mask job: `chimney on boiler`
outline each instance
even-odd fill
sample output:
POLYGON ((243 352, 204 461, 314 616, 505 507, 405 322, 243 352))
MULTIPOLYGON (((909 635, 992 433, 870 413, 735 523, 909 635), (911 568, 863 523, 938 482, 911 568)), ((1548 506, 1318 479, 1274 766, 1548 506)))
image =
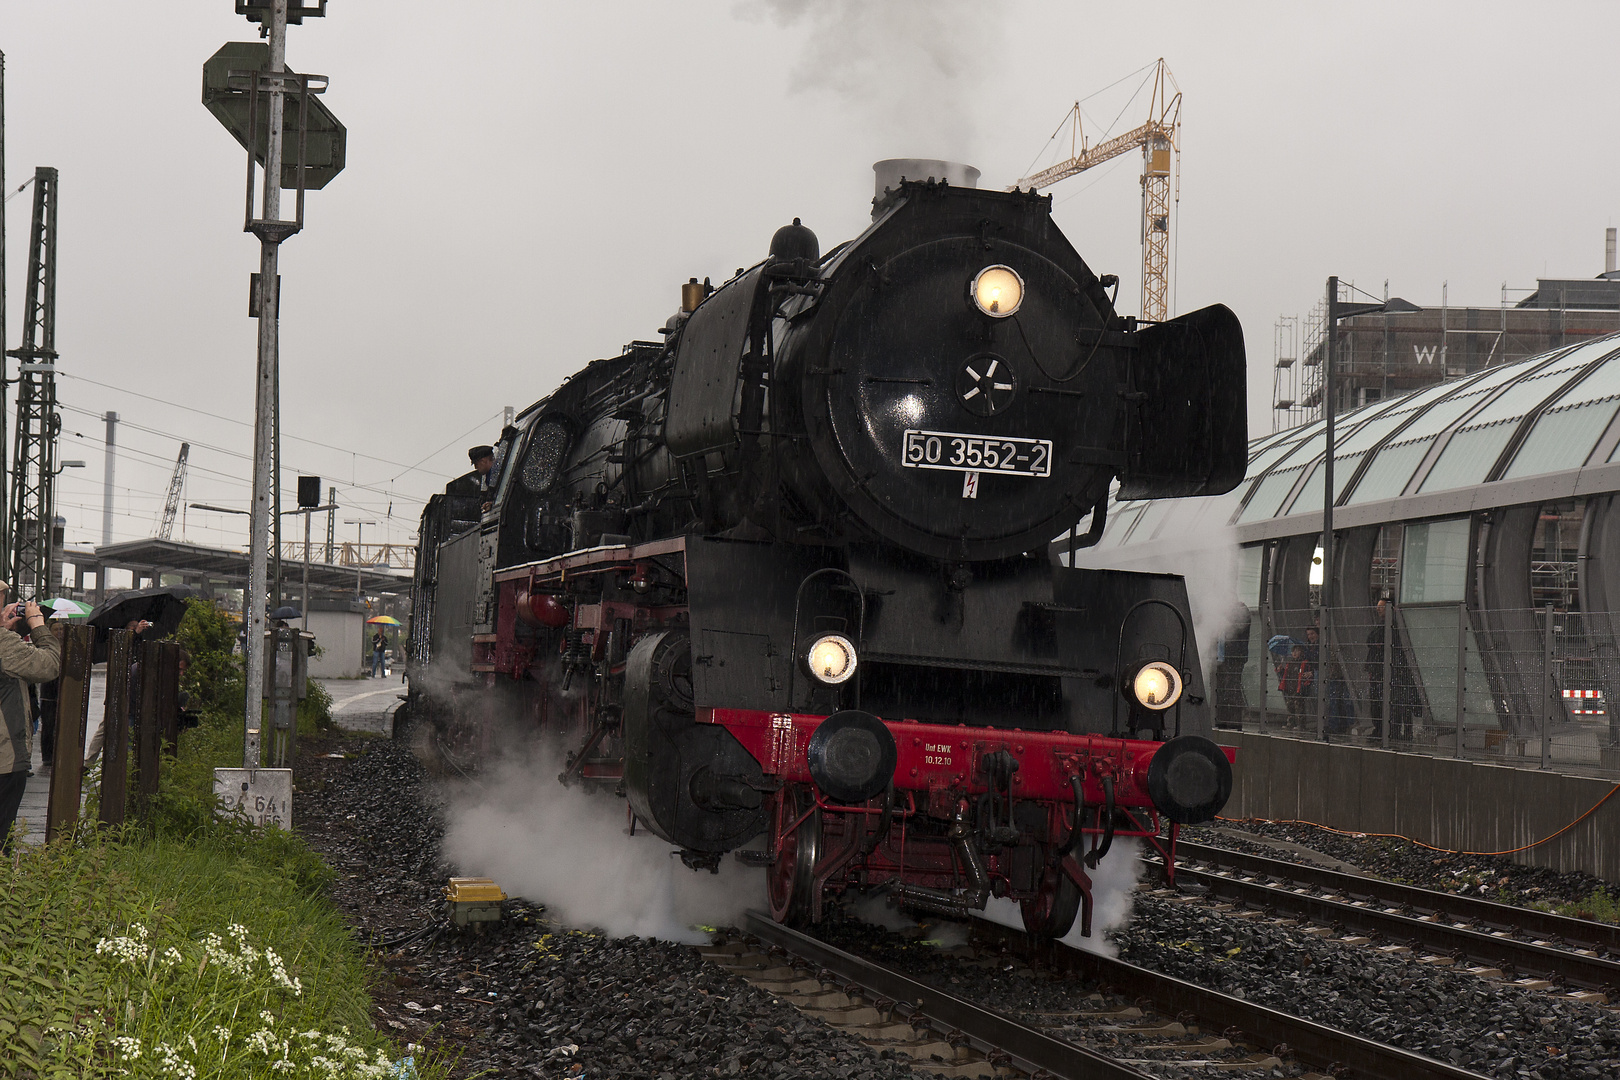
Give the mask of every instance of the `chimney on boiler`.
POLYGON ((899 188, 900 180, 944 182, 956 187, 976 188, 980 174, 980 169, 963 163, 932 159, 895 158, 878 161, 873 166, 875 177, 875 191, 873 219, 877 219, 888 206, 890 193, 899 188))

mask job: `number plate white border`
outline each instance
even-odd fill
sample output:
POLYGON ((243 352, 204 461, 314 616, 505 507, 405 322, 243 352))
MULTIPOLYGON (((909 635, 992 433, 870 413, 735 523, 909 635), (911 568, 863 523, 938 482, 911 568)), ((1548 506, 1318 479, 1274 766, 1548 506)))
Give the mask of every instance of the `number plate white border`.
POLYGON ((1040 478, 1050 478, 1053 446, 1051 440, 1006 436, 982 436, 963 433, 906 428, 902 436, 902 465, 909 468, 1040 478), (1000 453, 1008 443, 1014 445, 1018 453, 1041 452, 1041 467, 1038 471, 1029 465, 1020 467, 1014 458, 1001 458, 1000 453), (940 441, 938 461, 927 461, 927 441, 936 438, 940 441), (913 435, 917 437, 924 448, 920 460, 912 460, 910 453, 913 435), (993 467, 984 464, 984 447, 993 450, 997 456, 997 465, 993 467), (973 444, 979 444, 979 459, 977 464, 971 463, 970 456, 976 448, 973 444), (1013 460, 1013 467, 1007 467, 1003 462, 1013 460), (952 446, 952 441, 961 441, 961 447, 952 446))

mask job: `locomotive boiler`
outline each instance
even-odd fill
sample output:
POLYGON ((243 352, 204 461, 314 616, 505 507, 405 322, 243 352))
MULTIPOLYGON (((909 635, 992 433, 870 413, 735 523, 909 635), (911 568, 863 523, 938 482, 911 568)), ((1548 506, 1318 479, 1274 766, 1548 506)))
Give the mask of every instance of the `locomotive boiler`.
POLYGON ((1158 837, 1215 815, 1231 793, 1231 760, 1216 744, 1181 577, 1070 568, 1067 557, 1100 536, 1111 494, 1134 499, 1228 492, 1246 469, 1244 350, 1237 318, 1219 305, 1161 324, 1143 324, 1114 311, 1115 278, 1094 274, 1052 220, 1049 196, 973 188, 974 170, 935 161, 881 162, 871 227, 826 253, 799 220, 775 232, 766 258, 717 287, 693 278, 657 342, 638 341, 576 373, 501 433, 491 495, 435 495, 422 516, 413 621, 410 708, 451 764, 469 770, 509 740, 552 741, 566 753, 561 782, 597 785, 626 799, 630 822, 675 846, 689 867, 715 869, 726 854, 763 869, 768 907, 779 921, 816 921, 830 895, 880 889, 905 906, 961 917, 998 895, 1019 901, 1028 928, 1055 937, 1091 922, 1088 873, 1117 836, 1158 837))

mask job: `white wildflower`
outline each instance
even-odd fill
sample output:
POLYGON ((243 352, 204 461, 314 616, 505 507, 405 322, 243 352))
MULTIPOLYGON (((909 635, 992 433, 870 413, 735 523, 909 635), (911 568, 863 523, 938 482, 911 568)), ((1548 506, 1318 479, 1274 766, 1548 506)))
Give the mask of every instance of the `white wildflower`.
POLYGON ((114 1047, 122 1057, 129 1061, 137 1060, 141 1057, 142 1051, 139 1039, 126 1036, 116 1036, 112 1040, 114 1047))
POLYGON ((222 1043, 227 1043, 231 1040, 232 1032, 228 1027, 221 1025, 215 1025, 212 1029, 212 1033, 215 1039, 222 1043))
POLYGON ((169 969, 182 962, 184 958, 180 951, 173 946, 169 946, 160 953, 157 958, 161 967, 165 970, 169 969))
POLYGON ((219 965, 236 976, 245 976, 250 973, 258 953, 250 948, 240 952, 234 952, 226 948, 224 941, 216 934, 210 932, 204 936, 203 945, 207 961, 219 965))
POLYGON ((116 963, 138 966, 145 962, 147 950, 144 940, 144 928, 137 927, 131 929, 139 929, 143 932, 137 936, 117 936, 99 939, 96 948, 97 955, 110 955, 116 963))
POLYGON ((260 1011, 259 1018, 267 1025, 273 1025, 275 1021, 275 1015, 266 1009, 260 1011))
POLYGON ((294 1063, 290 1060, 283 1058, 272 1063, 272 1069, 275 1071, 284 1071, 294 1069, 294 1063))
POLYGON ((195 1080, 195 1067, 183 1058, 178 1050, 160 1041, 154 1048, 161 1069, 179 1080, 195 1080))
POLYGON ((271 949, 267 947, 263 954, 269 967, 271 976, 274 982, 283 987, 293 991, 295 995, 301 995, 301 981, 296 978, 289 978, 282 958, 271 949))

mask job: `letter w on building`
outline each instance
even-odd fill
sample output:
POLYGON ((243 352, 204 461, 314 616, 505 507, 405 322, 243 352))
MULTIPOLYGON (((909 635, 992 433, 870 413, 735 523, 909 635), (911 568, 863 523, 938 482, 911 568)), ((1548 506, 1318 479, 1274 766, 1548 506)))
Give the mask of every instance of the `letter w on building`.
POLYGON ((1438 349, 1437 345, 1422 346, 1414 345, 1413 347, 1416 363, 1421 364, 1431 364, 1434 362, 1438 349))

